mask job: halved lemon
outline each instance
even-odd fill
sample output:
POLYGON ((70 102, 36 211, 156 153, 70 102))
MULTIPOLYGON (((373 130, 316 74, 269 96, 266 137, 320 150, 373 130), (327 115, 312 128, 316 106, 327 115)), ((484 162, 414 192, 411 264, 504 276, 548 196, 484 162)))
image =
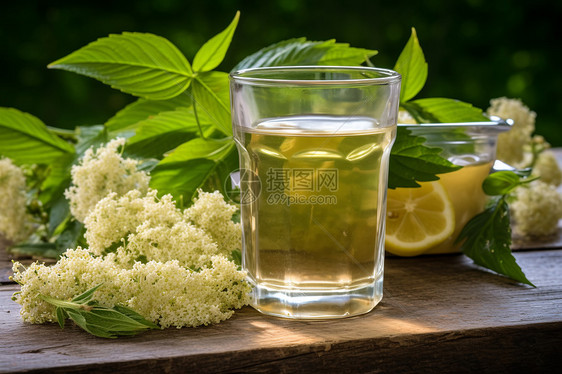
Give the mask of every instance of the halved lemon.
POLYGON ((387 195, 386 237, 385 242, 386 250, 391 253, 402 256, 415 256, 423 253, 430 248, 448 239, 453 233, 455 226, 455 216, 453 206, 445 190, 439 181, 422 183, 420 188, 405 188, 389 189, 387 195))

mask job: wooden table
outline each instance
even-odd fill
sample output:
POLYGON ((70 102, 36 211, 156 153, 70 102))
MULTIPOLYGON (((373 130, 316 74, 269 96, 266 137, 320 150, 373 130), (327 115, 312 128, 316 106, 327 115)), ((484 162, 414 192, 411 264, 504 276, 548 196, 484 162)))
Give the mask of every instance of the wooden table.
MULTIPOLYGON (((562 254, 561 236, 539 243, 518 243, 519 248, 539 247, 539 249, 517 251, 515 255, 520 266, 537 288, 517 284, 507 279, 476 268, 469 259, 459 254, 429 256, 414 258, 386 258, 384 300, 371 312, 362 316, 340 320, 308 322, 285 320, 262 315, 247 306, 226 322, 207 327, 151 331, 135 337, 110 340, 93 337, 71 325, 62 330, 56 325, 31 325, 23 323, 19 315, 19 305, 9 299, 18 286, 5 282, 0 285, 0 372, 137 372, 164 373, 181 371, 203 373, 288 373, 292 372, 327 373, 427 373, 550 373, 562 368, 562 254)), ((10 265, 5 255, 0 258, 0 280, 5 279, 10 265)))
POLYGON ((247 306, 226 322, 208 327, 151 331, 135 337, 110 340, 93 337, 71 325, 62 330, 56 325, 31 325, 23 323, 19 316, 19 306, 9 299, 18 286, 11 284, 0 285, 0 372, 140 372, 163 373, 180 371, 195 372, 287 373, 292 372, 374 373, 425 372, 452 373, 475 372, 484 373, 549 372, 562 367, 562 250, 533 250, 516 253, 517 260, 537 288, 520 285, 501 277, 479 270, 464 256, 455 254, 412 258, 388 258, 386 263, 384 297, 375 310, 363 316, 331 321, 304 322, 279 319, 262 315, 247 306))

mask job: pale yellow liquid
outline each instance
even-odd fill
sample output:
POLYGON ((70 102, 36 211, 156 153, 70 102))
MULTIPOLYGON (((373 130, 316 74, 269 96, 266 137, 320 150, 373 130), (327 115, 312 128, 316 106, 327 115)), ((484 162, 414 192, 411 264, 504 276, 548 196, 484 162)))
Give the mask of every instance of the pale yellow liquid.
POLYGON ((248 272, 248 279, 254 285, 253 306, 264 313, 295 318, 330 318, 360 314, 371 310, 382 297, 382 284, 385 204, 389 150, 394 136, 395 127, 379 127, 368 120, 346 121, 344 130, 336 127, 343 119, 335 117, 296 117, 265 122, 252 129, 235 126, 235 135, 240 151, 241 167, 252 171, 261 179, 261 193, 254 202, 241 205, 244 240, 243 268, 248 272), (332 184, 320 185, 321 173, 331 173, 335 170, 337 171, 337 187, 332 184), (299 182, 293 172, 304 170, 314 186, 299 182), (277 200, 280 195, 301 201, 290 204, 277 200), (289 172, 286 178, 272 178, 273 173, 289 172), (312 198, 320 201, 313 204, 312 198))
POLYGON ((426 254, 449 253, 458 251, 460 245, 454 243, 465 224, 473 217, 484 210, 487 198, 482 189, 482 183, 489 173, 493 162, 467 165, 456 171, 439 175, 441 183, 445 189, 449 198, 452 203, 455 215, 455 228, 453 234, 443 242, 431 248, 425 252, 426 254))

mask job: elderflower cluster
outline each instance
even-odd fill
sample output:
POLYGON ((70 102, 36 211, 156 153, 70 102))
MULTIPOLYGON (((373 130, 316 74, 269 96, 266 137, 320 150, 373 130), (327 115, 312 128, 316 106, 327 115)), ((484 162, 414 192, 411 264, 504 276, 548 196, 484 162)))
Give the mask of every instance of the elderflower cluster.
POLYGON ((103 306, 125 305, 162 327, 174 326, 178 327, 205 325, 222 321, 230 317, 234 310, 248 303, 250 287, 245 280, 245 272, 238 270, 237 265, 226 257, 227 250, 238 247, 229 241, 230 236, 240 238, 240 227, 230 221, 236 208, 226 203, 220 193, 205 193, 199 190, 199 197, 194 203, 191 215, 185 214, 177 208, 170 194, 158 198, 157 191, 149 189, 146 194, 134 189, 121 196, 113 191, 100 201, 85 219, 86 232, 85 236, 89 249, 69 249, 55 265, 50 267, 35 262, 22 272, 20 263, 15 263, 13 279, 22 285, 21 292, 14 294, 15 301, 22 305, 21 314, 24 320, 32 323, 55 322, 54 308, 40 298, 40 294, 60 299, 69 299, 99 284, 104 284, 95 292, 95 299, 103 306), (226 242, 231 247, 224 247, 226 242))
POLYGON ((66 198, 70 200, 70 208, 73 215, 78 221, 83 222, 88 214, 103 197, 112 192, 122 195, 131 190, 136 189, 144 193, 148 189, 149 177, 145 172, 137 170, 138 161, 131 159, 124 159, 118 151, 125 143, 125 139, 117 138, 96 150, 88 149, 85 153, 79 164, 72 167, 71 173, 73 185, 65 192, 66 198))
POLYGON ((241 225, 232 221, 232 218, 236 211, 237 207, 226 202, 220 192, 216 191, 212 193, 208 193, 200 190, 198 192, 199 198, 194 200, 194 205, 185 210, 184 214, 186 218, 194 223, 198 227, 210 234, 214 241, 218 244, 219 248, 223 253, 228 255, 232 250, 241 249, 242 234, 241 225))
POLYGON ((515 167, 526 167, 530 161, 525 152, 531 142, 531 136, 535 129, 535 123, 536 113, 532 111, 519 100, 503 97, 490 100, 491 106, 487 109, 487 114, 513 120, 513 127, 508 131, 499 135, 497 145, 497 158, 515 167))
MULTIPOLYGON (((166 195, 158 199, 156 190, 149 190, 145 197, 139 190, 133 190, 120 197, 116 193, 111 193, 99 202, 87 217, 85 221, 86 232, 85 237, 91 251, 97 255, 105 255, 109 249, 116 252, 116 261, 122 264, 131 264, 138 260, 151 261, 164 261, 177 260, 181 266, 200 268, 209 262, 212 256, 220 254, 220 243, 214 241, 210 232, 189 222, 175 205, 171 195, 166 195)), ((226 215, 218 209, 209 209, 208 213, 214 220, 216 226, 230 227, 232 214, 226 215)), ((201 196, 193 206, 204 204, 208 207, 211 194, 201 196)), ((224 203, 223 196, 217 193, 220 198, 224 203)))
POLYGON ((512 215, 515 222, 515 232, 524 236, 544 236, 556 233, 559 220, 562 218, 562 197, 554 186, 538 180, 524 186, 518 187, 515 192, 516 200, 510 204, 512 215))
POLYGON ((13 267, 15 281, 21 284, 21 291, 14 295, 14 300, 23 306, 20 313, 24 321, 34 323, 55 322, 56 318, 53 306, 39 298, 39 294, 61 299, 69 299, 97 285, 102 284, 93 297, 103 306, 110 307, 122 305, 132 308, 148 320, 158 324, 163 328, 173 326, 177 327, 206 325, 212 323, 218 323, 231 317, 234 308, 239 308, 247 303, 249 287, 244 280, 245 273, 237 270, 236 265, 222 256, 212 256, 210 264, 196 272, 180 265, 178 261, 150 261, 146 263, 136 262, 131 268, 122 267, 115 259, 114 253, 103 256, 95 256, 86 249, 78 248, 74 250, 69 249, 55 265, 50 267, 35 262, 22 272, 22 265, 16 262, 13 267))
POLYGON ((23 172, 18 166, 14 165, 10 159, 3 157, 0 161, 0 235, 13 242, 19 242, 26 239, 30 235, 31 231, 30 220, 26 210, 26 181, 23 172))
POLYGON ((558 186, 562 181, 562 172, 559 167, 557 160, 553 152, 548 150, 542 152, 538 155, 537 159, 533 168, 532 174, 535 176, 539 176, 541 181, 554 186, 558 186))

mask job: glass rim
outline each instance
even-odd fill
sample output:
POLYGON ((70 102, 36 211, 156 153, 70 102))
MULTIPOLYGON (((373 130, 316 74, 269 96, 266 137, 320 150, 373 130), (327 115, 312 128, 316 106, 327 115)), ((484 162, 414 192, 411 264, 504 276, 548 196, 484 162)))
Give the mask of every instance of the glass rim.
POLYGON ((320 85, 324 86, 328 85, 335 86, 362 85, 377 85, 397 83, 401 81, 401 75, 394 70, 374 67, 356 66, 306 65, 300 66, 286 66, 264 67, 243 69, 235 71, 229 74, 230 79, 236 82, 253 85, 290 85, 301 86, 320 85), (300 79, 268 78, 251 76, 252 73, 269 72, 291 72, 293 71, 332 72, 368 72, 380 74, 382 76, 347 79, 300 79))
POLYGON ((504 119, 497 116, 489 116, 490 120, 488 121, 469 122, 437 123, 430 123, 410 124, 398 123, 397 126, 400 127, 405 127, 413 129, 418 128, 438 129, 443 128, 467 128, 465 127, 478 128, 492 130, 501 132, 510 130, 513 124, 513 119, 504 119))

